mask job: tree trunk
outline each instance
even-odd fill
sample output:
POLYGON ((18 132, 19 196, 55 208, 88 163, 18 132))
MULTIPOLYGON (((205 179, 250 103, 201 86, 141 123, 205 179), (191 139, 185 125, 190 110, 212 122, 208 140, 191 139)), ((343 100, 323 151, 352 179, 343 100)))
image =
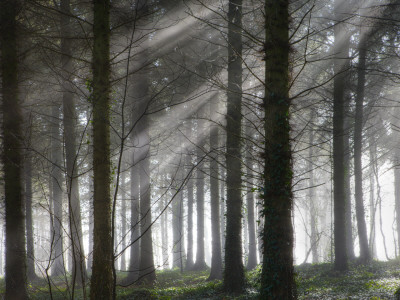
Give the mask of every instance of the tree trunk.
MULTIPOLYGON (((247 214, 248 234, 249 246, 248 255, 247 270, 253 270, 257 265, 257 246, 256 239, 255 216, 255 212, 253 186, 253 171, 252 148, 249 142, 248 144, 248 148, 246 152, 246 166, 247 188, 246 200, 247 202, 247 214)), ((250 139, 252 138, 251 124, 248 123, 246 129, 246 137, 250 139)))
POLYGON ((358 233, 360 249, 360 260, 363 264, 370 260, 370 256, 368 244, 367 229, 365 218, 363 194, 363 190, 362 183, 363 185, 362 166, 362 142, 363 120, 363 109, 365 82, 366 49, 366 42, 363 37, 359 43, 359 61, 357 73, 358 77, 356 101, 355 121, 354 130, 354 163, 355 185, 355 194, 356 212, 358 233))
MULTIPOLYGON (((347 255, 348 259, 352 260, 355 259, 353 232, 352 209, 351 183, 350 168, 351 163, 350 136, 351 125, 350 124, 350 117, 345 114, 344 119, 344 128, 345 128, 343 137, 344 141, 344 157, 343 155, 345 169, 344 174, 344 180, 345 184, 344 188, 345 202, 345 220, 346 218, 345 227, 346 235, 347 255)), ((346 103, 343 105, 347 108, 350 103, 349 97, 345 97, 346 103)))
MULTIPOLYGON (((398 246, 400 250, 400 152, 398 148, 395 150, 394 171, 394 183, 395 203, 396 221, 396 225, 398 237, 398 246)), ((370 234, 375 238, 375 224, 371 224, 371 226, 374 230, 374 232, 370 234)), ((375 217, 375 206, 372 200, 372 204, 371 207, 373 211, 375 217)), ((372 217, 372 212, 371 215, 372 217)))
MULTIPOLYGON (((310 240, 312 257, 312 263, 319 263, 318 246, 318 223, 317 225, 318 219, 318 211, 315 206, 315 197, 314 166, 313 162, 314 158, 314 129, 311 126, 309 136, 309 146, 308 144, 309 150, 308 160, 309 180, 308 195, 310 206, 310 218, 311 236, 310 240)), ((310 122, 312 126, 315 119, 315 114, 314 110, 311 110, 310 122)))
POLYGON ((242 183, 241 174, 241 124, 242 116, 241 112, 242 98, 242 38, 241 34, 242 22, 242 0, 229 0, 228 23, 228 85, 226 127, 227 132, 226 153, 226 164, 227 172, 226 183, 227 193, 226 232, 224 286, 225 291, 231 293, 240 293, 243 291, 245 282, 242 255, 242 240, 241 235, 242 213, 242 204, 241 187, 242 183))
MULTIPOLYGON (((178 194, 173 201, 172 211, 173 223, 173 268, 178 268, 183 271, 183 241, 184 237, 183 232, 183 224, 182 226, 183 216, 182 212, 183 208, 183 189, 178 194)), ((176 178, 177 182, 176 185, 179 186, 181 185, 183 179, 182 172, 183 167, 178 166, 176 178)))
POLYGON ((221 249, 222 259, 224 260, 225 249, 226 231, 225 220, 226 222, 225 210, 226 212, 225 206, 226 208, 225 187, 225 183, 224 172, 220 175, 222 176, 222 180, 220 182, 220 195, 221 199, 220 204, 220 220, 221 240, 221 249))
POLYGON ((204 215, 204 203, 205 175, 203 169, 205 164, 199 161, 202 160, 204 154, 203 150, 204 146, 204 140, 202 137, 202 132, 204 129, 204 122, 200 118, 202 117, 202 113, 200 113, 198 121, 198 126, 197 130, 199 139, 196 152, 197 156, 198 163, 197 168, 196 193, 197 215, 197 243, 196 260, 193 268, 196 270, 204 270, 207 266, 205 260, 205 238, 204 215))
POLYGON ((111 165, 110 158, 110 127, 109 123, 110 117, 110 60, 109 56, 110 46, 110 24, 109 20, 110 6, 110 0, 94 0, 93 41, 93 91, 91 100, 93 104, 93 164, 94 186, 94 243, 92 275, 91 280, 90 299, 94 300, 99 299, 113 299, 113 248, 111 218, 111 207, 110 182, 111 174, 110 169, 111 165))
POLYGON ((30 157, 31 153, 26 152, 25 161, 25 202, 26 226, 27 248, 27 279, 30 281, 36 279, 35 266, 34 244, 33 231, 32 203, 32 158, 30 157))
MULTIPOLYGON (((125 178, 126 176, 124 170, 121 175, 121 227, 121 250, 125 249, 126 245, 126 236, 125 238, 126 232, 126 191, 125 178)), ((120 270, 122 271, 126 271, 126 255, 125 250, 121 255, 121 265, 120 270)))
POLYGON ((93 206, 93 199, 92 197, 94 189, 93 180, 93 176, 91 172, 89 174, 89 193, 91 196, 89 199, 89 249, 87 265, 87 271, 92 273, 93 255, 93 231, 94 227, 93 206))
POLYGON ((141 137, 143 140, 139 142, 140 148, 143 151, 144 155, 139 165, 140 171, 140 217, 141 219, 140 224, 141 236, 140 259, 139 280, 144 283, 151 284, 155 283, 156 277, 154 263, 152 237, 152 231, 151 224, 152 220, 151 211, 150 174, 150 139, 148 133, 148 126, 146 118, 145 116, 141 121, 140 127, 141 137))
POLYGON ((65 273, 65 269, 63 255, 63 229, 62 224, 63 214, 62 209, 63 191, 62 186, 63 188, 62 161, 62 151, 61 153, 62 146, 60 134, 60 107, 54 102, 52 109, 52 115, 53 119, 50 126, 51 130, 51 189, 53 212, 52 248, 53 253, 52 258, 54 260, 51 267, 51 274, 54 276, 59 276, 65 273))
POLYGON ((290 139, 289 108, 290 110, 289 85, 289 0, 266 0, 265 13, 266 42, 265 49, 265 98, 263 104, 265 115, 264 129, 265 133, 264 176, 265 180, 263 206, 264 217, 263 248, 263 262, 261 280, 261 299, 295 299, 296 295, 294 278, 293 257, 292 196, 292 157, 290 139))
POLYGON ((130 259, 128 270, 127 283, 131 284, 137 281, 139 277, 140 251, 140 217, 139 210, 140 212, 139 191, 139 177, 138 160, 136 150, 134 148, 132 156, 132 166, 130 170, 130 194, 131 204, 130 208, 131 212, 131 226, 130 230, 131 234, 130 259))
POLYGON ((18 68, 17 45, 17 23, 16 18, 20 5, 19 1, 4 0, 0 2, 0 43, 2 59, 1 58, 2 90, 2 131, 3 137, 2 141, 3 151, 2 159, 3 163, 5 198, 6 243, 6 262, 5 271, 6 275, 5 282, 6 288, 5 299, 28 299, 27 289, 26 268, 26 263, 24 211, 24 205, 22 195, 22 177, 23 160, 21 151, 22 147, 22 133, 21 128, 23 121, 18 93, 18 68))
POLYGON ((83 240, 81 220, 81 212, 79 196, 78 174, 76 144, 76 135, 75 131, 76 123, 76 114, 71 81, 71 76, 73 72, 71 56, 70 31, 70 0, 61 0, 61 50, 62 56, 61 60, 63 73, 63 118, 65 146, 67 173, 67 190, 69 209, 69 223, 71 235, 71 240, 73 256, 73 263, 72 276, 74 284, 85 285, 86 277, 85 255, 83 249, 83 240))
MULTIPOLYGON (((222 279, 222 268, 220 222, 220 206, 219 183, 218 160, 218 149, 214 148, 210 148, 210 186, 211 216, 212 250, 211 271, 208 280, 222 279)), ((210 147, 219 147, 219 139, 218 126, 214 124, 210 124, 210 147)), ((211 100, 210 107, 210 118, 212 118, 212 114, 218 111, 218 98, 216 98, 211 100)))
MULTIPOLYGON (((193 204, 194 200, 193 181, 191 178, 188 178, 187 187, 187 202, 188 208, 187 231, 187 255, 186 270, 190 270, 192 269, 194 265, 193 256, 193 204)), ((186 157, 187 163, 187 167, 189 170, 189 173, 193 167, 191 159, 191 155, 189 152, 186 157)), ((188 125, 190 126, 193 124, 191 123, 188 125)))
POLYGON ((346 222, 346 206, 345 183, 344 146, 344 92, 346 76, 345 75, 347 64, 343 62, 348 60, 349 39, 347 35, 343 39, 342 35, 346 30, 345 26, 341 21, 345 12, 344 3, 335 0, 335 11, 336 23, 334 27, 334 35, 335 39, 334 46, 334 52, 336 57, 334 63, 334 69, 335 75, 334 79, 333 112, 333 173, 334 195, 334 246, 335 260, 334 267, 336 270, 343 271, 348 269, 347 255, 346 250, 347 248, 345 222, 346 222))

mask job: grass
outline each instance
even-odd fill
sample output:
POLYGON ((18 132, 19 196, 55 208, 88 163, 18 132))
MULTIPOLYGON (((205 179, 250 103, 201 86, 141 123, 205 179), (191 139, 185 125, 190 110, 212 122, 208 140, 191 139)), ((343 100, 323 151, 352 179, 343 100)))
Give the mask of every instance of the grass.
MULTIPOLYGON (((400 284, 400 260, 393 260, 388 262, 380 262, 374 261, 367 265, 360 265, 352 263, 349 271, 342 273, 333 271, 332 265, 327 263, 311 265, 307 264, 295 267, 298 299, 308 300, 315 299, 345 299, 349 300, 362 299, 376 300, 381 299, 394 299, 394 295, 400 284)), ((209 270, 198 272, 193 271, 181 273, 177 270, 157 271, 157 283, 153 286, 134 286, 117 288, 117 299, 122 300, 151 300, 156 299, 167 300, 171 299, 214 300, 220 299, 229 300, 257 299, 258 295, 260 268, 246 273, 247 285, 245 293, 239 296, 226 295, 223 291, 222 282, 218 280, 212 281, 207 281, 209 270)), ((29 284, 31 299, 50 299, 48 288, 45 280, 41 279, 29 284)), ((54 278, 54 283, 57 288, 53 287, 53 299, 71 299, 71 295, 67 291, 67 286, 62 278, 54 278)), ((73 299, 83 299, 82 290, 78 288, 73 299)), ((4 280, 0 280, 0 299, 4 291, 4 280)), ((121 279, 124 274, 119 274, 121 279)))
POLYGON ((304 265, 296 268, 298 292, 299 299, 347 299, 351 300, 360 299, 394 299, 394 294, 400 285, 400 260, 394 260, 387 262, 380 262, 374 261, 367 265, 357 265, 357 263, 351 263, 349 271, 342 273, 333 271, 331 264, 304 265))

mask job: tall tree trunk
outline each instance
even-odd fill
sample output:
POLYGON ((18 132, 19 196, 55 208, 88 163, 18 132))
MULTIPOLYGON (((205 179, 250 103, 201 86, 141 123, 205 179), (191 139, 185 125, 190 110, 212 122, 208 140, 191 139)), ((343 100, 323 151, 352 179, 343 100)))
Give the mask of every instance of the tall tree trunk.
MULTIPOLYGON (((311 237, 310 242, 311 246, 312 260, 313 263, 319 263, 318 246, 318 223, 317 225, 318 219, 318 211, 315 206, 315 200, 314 164, 313 165, 314 157, 314 128, 311 127, 309 135, 309 146, 308 144, 309 150, 308 160, 309 180, 308 195, 310 206, 310 217, 311 237)), ((314 110, 311 110, 310 115, 311 113, 310 120, 312 126, 315 121, 315 114, 314 110)))
MULTIPOLYGON (((183 208, 183 191, 181 190, 175 198, 173 202, 172 210, 173 224, 173 267, 176 267, 183 271, 183 241, 184 237, 183 232, 183 224, 182 226, 183 216, 182 212, 183 208)), ((179 186, 181 185, 183 178, 182 173, 183 167, 179 166, 178 167, 176 178, 177 182, 176 185, 179 186)))
MULTIPOLYGON (((248 148, 246 152, 246 166, 247 188, 246 200, 247 202, 247 216, 248 232, 249 248, 248 255, 247 270, 253 270, 257 265, 257 246, 256 239, 255 216, 255 212, 253 187, 253 171, 252 148, 249 142, 248 144, 248 148)), ((246 127, 246 137, 250 139, 252 138, 251 124, 248 123, 246 127)))
MULTIPOLYGON (((126 175, 124 170, 121 175, 121 222, 121 250, 125 249, 126 245, 126 193, 126 183, 125 185, 126 175)), ((126 251, 124 251, 121 255, 121 265, 120 270, 122 271, 126 271, 126 251)))
POLYGON ((226 212, 225 206, 226 208, 225 188, 225 180, 223 171, 221 171, 222 173, 221 175, 222 179, 220 182, 220 195, 221 199, 220 204, 220 220, 221 240, 221 245, 222 259, 224 260, 225 249, 226 231, 225 220, 226 222, 225 210, 226 212))
MULTIPOLYGON (((187 204, 188 210, 187 215, 188 213, 187 222, 187 253, 186 270, 192 270, 194 263, 193 258, 193 205, 194 199, 193 182, 192 178, 188 178, 187 185, 187 204)), ((191 155, 189 152, 186 156, 186 162, 189 173, 193 167, 191 159, 191 155)), ((191 123, 188 125, 190 126, 193 124, 191 123)), ((189 138, 192 135, 188 135, 189 138)), ((190 131, 191 133, 191 128, 190 131)))
POLYGON ((70 24, 70 0, 61 0, 61 50, 62 56, 61 61, 63 73, 63 94, 62 98, 63 102, 63 119, 67 174, 67 190, 69 210, 69 221, 73 258, 72 278, 74 283, 85 286, 86 274, 85 257, 83 249, 83 238, 81 220, 81 212, 79 196, 78 171, 77 163, 76 140, 76 132, 75 134, 76 121, 75 100, 74 102, 71 80, 73 70, 71 57, 72 55, 70 41, 71 43, 70 24))
MULTIPOLYGON (((377 259, 376 236, 376 231, 375 218, 376 214, 375 199, 374 197, 375 193, 375 188, 374 175, 372 161, 372 155, 371 151, 372 149, 370 147, 369 154, 370 158, 369 163, 370 164, 369 171, 370 188, 369 195, 369 206, 370 222, 369 227, 370 225, 370 234, 369 243, 371 258, 373 259, 377 259)), ((398 174, 399 178, 398 177, 398 182, 400 185, 400 174, 398 174)), ((399 227, 397 227, 399 231, 400 229, 400 223, 397 223, 399 227)), ((399 206, 399 214, 400 212, 400 204, 399 206)), ((396 217, 397 215, 397 207, 396 209, 396 217)), ((398 195, 399 197, 399 202, 400 200, 400 195, 398 195)), ((395 185, 396 183, 396 177, 395 179, 395 185)), ((400 235, 400 233, 397 234, 400 235)), ((400 246, 400 241, 399 244, 400 246)))
POLYGON ((91 172, 89 174, 89 195, 92 195, 89 199, 89 248, 88 252, 87 269, 88 272, 92 272, 93 256, 93 231, 94 227, 93 206, 93 193, 94 189, 93 176, 91 172))
POLYGON ((25 206, 26 226, 27 248, 27 279, 30 281, 36 279, 35 266, 34 244, 33 231, 32 203, 32 161, 31 154, 27 150, 25 158, 25 190, 25 206))
MULTIPOLYGON (((215 149, 210 148, 210 176, 211 216, 212 250, 211 271, 208 280, 222 279, 222 266, 221 245, 220 214, 219 174, 218 169, 218 149, 214 148, 215 149)), ((218 147, 219 143, 218 125, 212 124, 210 126, 210 147, 218 147)), ((218 112, 218 98, 216 98, 211 100, 210 107, 210 117, 212 120, 212 114, 218 112)))
POLYGON ((143 151, 144 155, 139 165, 140 171, 140 216, 141 220, 140 223, 141 237, 140 258, 139 281, 150 284, 154 283, 156 279, 153 254, 152 231, 151 225, 152 219, 151 213, 150 172, 150 140, 148 132, 148 126, 146 118, 145 116, 141 121, 140 127, 141 137, 143 140, 139 142, 140 144, 140 149, 143 151))
POLYGON ((224 287, 227 292, 234 293, 240 293, 243 291, 245 282, 242 255, 242 240, 241 235, 242 213, 242 204, 241 187, 242 183, 241 174, 241 124, 242 116, 241 112, 242 98, 242 37, 241 33, 242 25, 242 0, 229 0, 228 23, 228 84, 227 105, 226 128, 227 132, 226 153, 226 164, 227 172, 226 183, 227 193, 226 232, 225 255, 224 287))
POLYGON ((51 163, 52 161, 51 170, 51 197, 53 209, 53 217, 52 215, 53 222, 52 239, 53 263, 51 267, 51 274, 54 276, 59 276, 65 273, 65 269, 63 255, 63 229, 62 225, 63 213, 62 207, 63 195, 63 176, 61 166, 62 168, 62 151, 61 153, 62 146, 60 134, 60 107, 54 102, 52 109, 51 136, 51 163))
POLYGON ((94 300, 99 299, 113 299, 113 248, 111 218, 111 207, 110 182, 111 174, 110 169, 111 165, 110 158, 110 77, 110 60, 109 56, 110 46, 110 24, 109 20, 110 6, 110 0, 93 0, 94 17, 93 24, 93 37, 94 41, 93 46, 93 91, 92 95, 93 111, 93 164, 94 186, 94 243, 92 275, 91 280, 90 299, 94 300))
MULTIPOLYGON (((167 234, 168 230, 169 230, 167 221, 168 217, 168 213, 166 212, 169 210, 166 210, 162 213, 161 218, 161 224, 160 229, 161 233, 162 253, 162 263, 163 269, 165 269, 169 268, 168 255, 168 238, 167 234)), ((168 202, 168 200, 166 196, 165 199, 161 201, 159 201, 159 210, 161 213, 166 206, 168 202)))
MULTIPOLYGON (((345 169, 344 174, 344 180, 345 184, 344 189, 346 203, 345 204, 345 227, 346 235, 347 255, 348 259, 353 260, 355 259, 353 232, 352 209, 351 181, 350 170, 351 161, 350 138, 350 134, 352 123, 350 126, 350 117, 345 114, 344 117, 344 137, 343 135, 344 143, 344 157, 343 155, 345 169)), ((345 102, 344 106, 349 108, 350 100, 350 94, 349 97, 345 97, 345 102)))
POLYGON ((130 208, 131 212, 131 216, 130 225, 131 223, 130 232, 131 233, 130 260, 128 270, 129 272, 127 276, 127 283, 131 284, 137 281, 139 277, 140 251, 140 217, 139 210, 140 212, 139 191, 139 176, 138 161, 136 149, 134 149, 132 156, 132 166, 130 170, 130 194, 131 204, 130 208))
MULTIPOLYGON (((400 250, 400 150, 396 148, 395 152, 394 169, 394 183, 395 203, 396 221, 396 225, 398 237, 398 246, 400 250)), ((374 217, 375 215, 375 206, 372 200, 372 204, 371 207, 374 211, 374 217)), ((374 230, 373 234, 374 233, 375 233, 375 224, 371 225, 371 226, 374 230)), ((375 239, 375 234, 373 235, 375 239)), ((372 232, 371 235, 372 237, 372 232)))
POLYGON ((358 77, 356 101, 355 121, 354 130, 354 164, 355 186, 355 195, 356 213, 358 233, 360 249, 360 260, 363 264, 370 260, 370 254, 368 245, 367 228, 365 220, 363 193, 363 189, 362 184, 363 184, 362 167, 362 142, 363 120, 363 109, 365 82, 366 51, 366 43, 365 38, 362 37, 359 43, 359 61, 357 73, 358 77))
POLYGON ((266 42, 265 47, 265 98, 263 104, 265 115, 264 129, 265 133, 264 174, 265 181, 264 188, 263 210, 264 214, 263 251, 263 262, 261 280, 261 299, 295 299, 296 295, 294 278, 293 259, 292 196, 292 157, 290 139, 289 111, 290 107, 289 84, 289 0, 266 0, 265 13, 266 42))
POLYGON ((205 260, 205 244, 204 209, 204 202, 205 176, 203 168, 204 168, 204 163, 200 161, 203 157, 204 140, 202 136, 202 133, 204 129, 204 121, 199 118, 202 118, 202 113, 199 113, 198 126, 197 130, 199 139, 196 152, 198 162, 197 168, 196 193, 197 215, 197 244, 196 259, 195 264, 193 268, 197 270, 204 270, 207 266, 205 260))
POLYGON ((24 211, 24 205, 22 195, 22 177, 23 160, 21 151, 22 147, 22 134, 21 127, 23 123, 20 102, 18 95, 18 70, 16 17, 17 13, 20 8, 20 1, 2 0, 0 3, 0 28, 1 66, 2 82, 1 86, 2 92, 2 116, 3 152, 2 159, 3 163, 5 198, 6 243, 6 262, 5 271, 6 275, 5 282, 6 286, 5 299, 28 299, 27 289, 26 268, 26 263, 24 211))
POLYGON ((334 63, 334 69, 335 75, 334 79, 333 112, 333 173, 334 195, 334 246, 335 260, 334 269, 341 271, 347 270, 348 266, 346 249, 347 248, 345 224, 346 220, 345 216, 346 212, 345 178, 344 151, 344 99, 345 77, 347 63, 343 62, 348 60, 349 39, 347 35, 343 38, 342 34, 346 31, 345 25, 341 22, 343 18, 343 14, 346 13, 345 6, 347 5, 341 1, 335 0, 335 9, 334 13, 337 22, 334 27, 334 52, 336 57, 334 63))

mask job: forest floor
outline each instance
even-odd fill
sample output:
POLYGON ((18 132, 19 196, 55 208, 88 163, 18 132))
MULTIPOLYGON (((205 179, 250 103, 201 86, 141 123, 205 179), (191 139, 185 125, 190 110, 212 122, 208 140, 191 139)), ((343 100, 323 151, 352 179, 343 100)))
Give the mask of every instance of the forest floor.
MULTIPOLYGON (((330 263, 316 264, 306 264, 295 267, 298 299, 304 300, 313 299, 344 299, 348 300, 363 299, 394 299, 394 293, 400 285, 400 260, 394 260, 387 262, 380 262, 374 261, 367 265, 360 265, 352 263, 349 271, 342 273, 335 272, 330 263)), ((245 293, 237 297, 226 295, 223 291, 222 282, 218 280, 207 281, 209 270, 198 272, 193 271, 182 273, 178 270, 157 271, 157 283, 153 286, 132 286, 125 288, 117 287, 117 300, 148 300, 159 299, 166 300, 173 299, 214 300, 221 299, 228 300, 235 299, 239 300, 250 299, 258 299, 258 281, 260 269, 246 273, 247 285, 245 293)), ((32 299, 51 299, 45 280, 41 279, 29 285, 30 294, 32 299)), ((53 287, 53 299, 71 299, 71 294, 68 294, 66 286, 61 282, 54 281, 57 287, 53 287)), ((80 288, 72 299, 84 299, 80 288)), ((0 280, 0 298, 4 288, 4 281, 0 280)))

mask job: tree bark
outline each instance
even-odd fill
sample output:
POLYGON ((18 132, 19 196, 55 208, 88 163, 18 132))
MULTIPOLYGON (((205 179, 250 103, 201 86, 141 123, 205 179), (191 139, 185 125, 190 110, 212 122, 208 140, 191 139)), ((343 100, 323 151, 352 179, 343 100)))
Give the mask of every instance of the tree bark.
MULTIPOLYGON (((246 200, 247 202, 247 216, 248 232, 249 248, 248 255, 247 270, 253 270, 257 265, 257 246, 256 239, 255 216, 255 212, 253 186, 253 171, 252 148, 249 142, 248 147, 246 153, 246 166, 247 188, 246 200)), ((246 137, 251 140, 253 134, 249 122, 246 127, 246 137)))
POLYGON ((23 123, 20 101, 18 95, 18 68, 17 45, 17 13, 20 8, 20 1, 2 0, 0 4, 0 43, 2 59, 1 58, 2 90, 2 113, 3 155, 2 155, 4 178, 5 200, 6 242, 5 240, 6 250, 5 282, 6 288, 5 299, 28 299, 27 288, 26 267, 26 263, 24 211, 24 205, 22 195, 22 170, 23 166, 22 149, 22 132, 21 127, 23 123))
POLYGON ((363 37, 359 43, 359 61, 357 73, 358 77, 356 101, 356 105, 354 129, 354 164, 355 186, 355 193, 356 213, 358 233, 360 249, 360 261, 363 263, 367 263, 370 259, 370 255, 368 243, 367 228, 365 220, 363 193, 363 189, 362 184, 363 184, 362 163, 362 142, 363 120, 363 109, 365 82, 366 51, 366 42, 363 37))
MULTIPOLYGON (((125 185, 126 176, 124 170, 121 175, 121 214, 120 219, 121 217, 121 249, 125 249, 126 245, 126 183, 125 185)), ((121 265, 120 270, 122 271, 126 271, 126 252, 124 251, 121 255, 121 265)))
MULTIPOLYGON (((209 133, 210 137, 210 147, 215 147, 210 149, 210 176, 211 216, 212 250, 211 271, 208 280, 222 279, 222 266, 221 245, 220 214, 219 176, 218 165, 218 149, 214 148, 219 146, 219 139, 218 126, 214 124, 211 124, 209 133)), ((211 100, 210 107, 210 118, 212 118, 212 114, 218 112, 218 98, 211 100)))
POLYGON ((227 199, 225 257, 224 288, 226 292, 233 293, 241 293, 244 288, 245 281, 242 257, 242 238, 241 234, 242 216, 242 204, 241 187, 242 183, 241 174, 241 124, 242 116, 241 112, 242 98, 242 37, 241 33, 242 27, 242 0, 229 0, 228 23, 228 78, 227 109, 226 123, 227 137, 226 148, 227 146, 226 156, 227 178, 226 176, 227 199))
MULTIPOLYGON (((198 270, 204 270, 207 266, 205 260, 205 238, 204 215, 204 194, 205 184, 204 163, 199 161, 203 158, 204 139, 202 137, 202 132, 204 129, 204 122, 200 119, 203 117, 200 111, 198 122, 198 126, 197 130, 199 139, 196 152, 198 162, 196 174, 197 174, 196 187, 196 193, 197 215, 197 243, 196 260, 193 269, 198 270)), ((203 108, 199 109, 202 110, 203 108)))
POLYGON ((140 217, 141 219, 140 224, 141 236, 140 259, 139 280, 144 283, 151 284, 155 283, 156 277, 154 263, 152 237, 152 230, 151 226, 152 218, 151 214, 150 171, 150 139, 148 133, 148 126, 146 118, 145 116, 141 121, 140 132, 143 139, 140 143, 140 149, 144 152, 144 156, 139 165, 140 171, 140 217))
POLYGON ((67 190, 69 210, 69 221, 73 258, 72 278, 78 285, 85 286, 86 276, 85 256, 83 248, 83 240, 79 191, 77 159, 76 144, 76 132, 75 134, 76 120, 75 102, 74 100, 71 79, 73 71, 72 64, 72 58, 70 32, 70 0, 61 0, 61 50, 62 56, 61 61, 63 73, 63 94, 62 98, 63 104, 63 119, 67 174, 67 190))
POLYGON ((130 230, 131 234, 130 259, 128 270, 127 283, 131 284, 137 281, 139 277, 140 251, 140 242, 139 238, 140 234, 140 215, 139 188, 139 175, 137 153, 135 153, 136 149, 134 149, 132 156, 132 166, 130 170, 130 194, 131 204, 130 208, 131 212, 131 221, 130 219, 131 226, 130 230))
POLYGON ((32 158, 30 157, 31 153, 26 152, 25 161, 25 204, 26 228, 27 246, 27 279, 30 281, 35 280, 37 277, 35 271, 35 265, 34 242, 33 233, 32 200, 32 158))
MULTIPOLYGON (((310 206, 310 219, 311 235, 310 239, 312 258, 312 263, 319 263, 318 246, 318 211, 315 204, 315 196, 314 167, 313 163, 314 157, 314 130, 311 126, 309 136, 309 146, 308 144, 309 150, 308 160, 309 180, 308 195, 310 206)), ((311 110, 310 115, 310 124, 313 125, 315 118, 315 114, 314 110, 311 110)))
MULTIPOLYGON (((192 178, 188 178, 187 187, 187 202, 188 207, 187 231, 187 255, 186 270, 190 270, 194 267, 193 254, 193 205, 194 199, 193 182, 192 178)), ((191 154, 189 152, 186 156, 186 162, 189 173, 193 167, 192 162, 191 154)), ((189 127, 193 124, 190 122, 189 127)), ((188 137, 192 136, 189 133, 188 137)), ((191 127, 190 132, 191 134, 191 127)))
POLYGON ((111 207, 110 182, 111 174, 110 169, 111 165, 110 156, 110 62, 109 54, 110 48, 110 24, 109 20, 110 6, 110 0, 93 0, 94 17, 93 24, 93 37, 94 41, 93 46, 93 90, 91 100, 93 104, 93 164, 94 186, 94 243, 92 275, 91 280, 90 299, 94 300, 101 299, 113 299, 113 249, 111 215, 111 207))
POLYGON ((52 109, 52 117, 53 119, 50 126, 51 128, 51 163, 52 161, 51 170, 51 198, 53 209, 53 213, 52 220, 53 218, 52 239, 52 248, 53 253, 52 258, 54 260, 51 267, 51 272, 52 276, 59 276, 65 273, 65 269, 63 255, 63 234, 62 221, 63 217, 62 211, 63 189, 63 176, 61 167, 62 165, 62 154, 61 152, 62 146, 60 134, 60 107, 54 102, 52 109))
POLYGON ((265 115, 264 130, 265 134, 264 173, 264 197, 263 210, 264 214, 263 251, 263 261, 261 279, 261 299, 296 299, 296 294, 294 278, 293 258, 292 195, 292 157, 290 139, 289 109, 291 104, 289 94, 289 0, 266 0, 265 13, 266 42, 265 47, 265 97, 263 104, 265 115))
POLYGON ((343 40, 342 34, 347 30, 341 21, 343 17, 345 3, 335 0, 335 9, 334 13, 337 22, 334 27, 334 52, 336 57, 334 63, 334 69, 335 75, 334 79, 333 112, 333 173, 334 195, 334 247, 335 259, 334 268, 340 271, 344 271, 348 269, 347 254, 347 246, 345 224, 346 220, 345 216, 346 212, 345 178, 344 151, 344 96, 346 64, 344 61, 348 60, 348 51, 349 39, 347 35, 343 40))

